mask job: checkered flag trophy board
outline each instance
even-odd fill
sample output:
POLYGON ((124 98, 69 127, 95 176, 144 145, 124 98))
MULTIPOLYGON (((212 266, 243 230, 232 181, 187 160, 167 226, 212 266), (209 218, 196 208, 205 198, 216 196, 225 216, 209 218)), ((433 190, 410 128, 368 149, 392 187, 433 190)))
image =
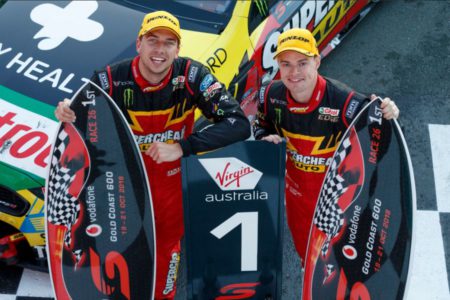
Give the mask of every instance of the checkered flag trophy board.
POLYGON ((76 262, 75 267, 81 259, 83 254, 81 250, 74 250, 72 243, 72 227, 78 220, 80 212, 80 204, 78 200, 78 196, 82 188, 75 189, 76 193, 70 192, 73 187, 74 181, 77 176, 84 176, 85 171, 84 168, 86 156, 81 153, 84 150, 72 140, 73 134, 68 133, 73 131, 77 137, 76 129, 70 124, 65 124, 62 129, 58 134, 51 160, 52 170, 49 175, 48 182, 48 198, 47 221, 55 225, 62 225, 67 228, 64 238, 64 244, 67 248, 72 249, 76 262))
POLYGON ((330 241, 336 236, 337 236, 344 223, 343 211, 338 204, 339 197, 346 192, 348 184, 344 178, 341 175, 337 174, 338 168, 347 156, 351 149, 351 145, 350 138, 348 137, 342 141, 341 146, 335 156, 325 179, 318 203, 318 207, 315 213, 313 221, 314 225, 316 225, 318 229, 326 234, 326 240, 321 249, 321 255, 325 258, 328 252, 330 241))

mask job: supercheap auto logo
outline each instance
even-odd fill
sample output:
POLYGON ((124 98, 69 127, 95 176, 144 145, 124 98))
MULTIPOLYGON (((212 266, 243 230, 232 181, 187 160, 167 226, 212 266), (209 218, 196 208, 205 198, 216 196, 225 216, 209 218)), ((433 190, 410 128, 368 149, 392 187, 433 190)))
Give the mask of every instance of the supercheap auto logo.
POLYGON ((250 190, 255 188, 263 173, 241 161, 233 157, 229 157, 225 158, 221 158, 199 159, 199 161, 217 185, 222 191, 241 190, 250 190))

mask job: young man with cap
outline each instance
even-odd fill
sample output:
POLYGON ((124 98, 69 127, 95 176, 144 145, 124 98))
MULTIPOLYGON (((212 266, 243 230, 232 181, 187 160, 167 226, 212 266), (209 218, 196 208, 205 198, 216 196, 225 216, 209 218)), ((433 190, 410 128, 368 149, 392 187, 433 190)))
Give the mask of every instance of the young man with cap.
MULTIPOLYGON (((96 72, 92 79, 108 92, 118 105, 126 117, 142 152, 150 183, 155 219, 157 246, 157 266, 155 299, 173 299, 175 294, 175 285, 179 260, 180 243, 183 233, 183 214, 180 157, 222 147, 237 141, 247 139, 250 134, 250 125, 236 100, 227 92, 225 86, 221 83, 201 64, 191 59, 178 57, 181 37, 178 18, 161 10, 145 15, 136 41, 137 57, 108 66, 103 70, 96 72), (194 118, 194 111, 198 106, 206 117, 215 123, 200 132, 193 132, 194 118)), ((58 104, 55 114, 60 121, 69 122, 74 121, 75 117, 66 100, 58 104)))
MULTIPOLYGON (((264 140, 275 143, 281 142, 281 137, 285 137, 287 144, 286 175, 286 184, 285 188, 287 220, 291 231, 296 249, 302 259, 305 259, 310 227, 316 204, 321 187, 328 165, 343 134, 357 113, 370 99, 354 91, 345 85, 335 80, 323 77, 318 72, 321 60, 314 36, 306 29, 294 28, 284 32, 279 36, 275 58, 278 62, 281 80, 275 80, 260 89, 260 104, 257 118, 253 128, 255 139, 264 140)), ((395 103, 388 98, 384 98, 381 105, 384 119, 398 118, 399 111, 395 103)), ((372 100, 377 96, 371 95, 372 100)))

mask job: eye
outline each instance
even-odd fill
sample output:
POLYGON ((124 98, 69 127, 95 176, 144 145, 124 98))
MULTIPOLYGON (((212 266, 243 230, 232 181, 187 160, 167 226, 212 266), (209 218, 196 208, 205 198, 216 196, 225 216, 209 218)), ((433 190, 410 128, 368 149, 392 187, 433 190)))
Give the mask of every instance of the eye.
POLYGON ((165 45, 168 47, 175 47, 176 45, 176 41, 172 40, 168 40, 170 41, 166 41, 165 45))
POLYGON ((153 45, 155 45, 157 43, 157 39, 153 38, 148 38, 147 40, 148 44, 153 45))

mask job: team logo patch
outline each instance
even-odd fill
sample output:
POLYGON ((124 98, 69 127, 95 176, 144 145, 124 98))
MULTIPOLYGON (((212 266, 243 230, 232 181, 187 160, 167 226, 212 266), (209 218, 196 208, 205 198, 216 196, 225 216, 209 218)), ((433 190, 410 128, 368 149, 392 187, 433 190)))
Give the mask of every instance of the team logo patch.
POLYGON ((177 77, 172 79, 173 91, 177 90, 175 89, 180 89, 184 88, 185 82, 185 76, 179 76, 177 77))
POLYGON ((340 110, 338 109, 334 109, 327 107, 320 107, 318 110, 319 114, 318 116, 318 120, 334 122, 334 123, 338 122, 338 118, 340 110))
POLYGON ((110 88, 110 86, 107 74, 106 72, 101 72, 97 74, 100 82, 100 84, 103 90, 109 90, 110 88))
POLYGON ((305 107, 290 107, 289 110, 294 113, 303 113, 307 111, 309 107, 309 106, 305 107))
POLYGON ((162 294, 167 295, 174 290, 175 285, 177 276, 178 268, 179 266, 180 256, 178 252, 173 252, 169 264, 169 268, 167 276, 165 289, 164 289, 162 294))
POLYGON ((320 107, 319 109, 319 113, 321 114, 333 116, 338 116, 339 114, 339 109, 334 109, 327 107, 320 107))
POLYGON ((263 104, 264 102, 265 91, 267 87, 268 86, 264 86, 260 89, 259 94, 259 100, 260 104, 263 104))
POLYGON ((129 86, 129 85, 133 86, 134 84, 134 82, 132 81, 113 81, 113 85, 116 87, 123 86, 129 86))
POLYGON ((133 105, 134 97, 134 93, 133 89, 129 88, 126 88, 123 92, 123 100, 126 108, 127 107, 131 107, 133 105))
POLYGON ((203 92, 203 96, 205 97, 205 100, 208 100, 214 96, 222 86, 220 83, 221 82, 215 82, 215 83, 211 85, 203 92))
POLYGON ((286 104, 286 102, 282 100, 274 98, 271 97, 270 100, 271 103, 273 104, 282 105, 280 106, 285 106, 286 104))
POLYGON ((361 103, 357 101, 352 99, 350 102, 346 111, 345 114, 346 117, 351 119, 352 117, 353 119, 354 114, 359 106, 360 104, 361 103))
POLYGON ((275 113, 275 123, 277 124, 281 124, 282 116, 282 112, 280 108, 276 108, 274 109, 275 113))
POLYGON ((227 95, 222 95, 219 100, 220 103, 220 101, 229 102, 229 96, 227 95))
POLYGON ((194 66, 190 68, 189 71, 188 77, 188 81, 192 83, 194 82, 198 71, 198 67, 194 66))
POLYGON ((213 76, 211 74, 207 74, 203 79, 200 85, 200 91, 202 92, 206 90, 212 83, 214 80, 213 76))
POLYGON ((235 118, 227 118, 227 120, 231 125, 235 125, 234 124, 236 120, 235 118))

